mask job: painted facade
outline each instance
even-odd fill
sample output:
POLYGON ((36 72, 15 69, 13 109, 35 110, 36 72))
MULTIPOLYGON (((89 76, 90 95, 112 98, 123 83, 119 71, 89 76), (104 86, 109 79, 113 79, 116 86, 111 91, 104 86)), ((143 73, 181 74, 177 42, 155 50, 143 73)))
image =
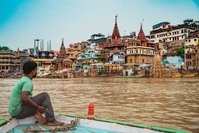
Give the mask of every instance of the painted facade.
POLYGON ((93 50, 89 50, 85 53, 79 54, 77 58, 77 60, 91 59, 93 59, 97 58, 96 55, 95 51, 93 50))
POLYGON ((155 54, 155 48, 151 46, 148 44, 142 28, 142 24, 140 30, 140 31, 138 35, 137 39, 134 39, 134 38, 130 40, 129 39, 127 43, 126 54, 126 65, 130 65, 145 64, 152 64, 153 62, 153 58, 155 54))

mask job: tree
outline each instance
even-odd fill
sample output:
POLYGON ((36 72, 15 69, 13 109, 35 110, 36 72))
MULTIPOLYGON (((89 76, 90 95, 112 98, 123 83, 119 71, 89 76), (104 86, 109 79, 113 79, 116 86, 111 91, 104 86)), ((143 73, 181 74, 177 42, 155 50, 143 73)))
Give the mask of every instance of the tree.
POLYGON ((177 50, 177 55, 183 58, 184 58, 184 46, 181 47, 181 48, 177 50))
POLYGON ((101 56, 97 56, 96 60, 100 61, 104 61, 105 59, 105 57, 101 56))
POLYGON ((10 50, 10 48, 6 46, 0 46, 0 50, 5 50, 6 51, 10 50))

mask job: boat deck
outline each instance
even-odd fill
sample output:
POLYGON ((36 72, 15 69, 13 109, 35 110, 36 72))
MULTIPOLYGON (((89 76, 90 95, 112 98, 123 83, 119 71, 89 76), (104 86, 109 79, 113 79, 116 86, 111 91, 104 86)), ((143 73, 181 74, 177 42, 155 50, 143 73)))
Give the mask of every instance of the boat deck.
POLYGON ((67 131, 54 131, 52 130, 56 128, 52 126, 50 126, 42 125, 38 123, 33 123, 35 124, 26 124, 20 125, 16 127, 12 130, 7 133, 27 133, 38 132, 53 133, 51 132, 61 133, 65 132, 70 133, 120 133, 118 132, 112 131, 100 129, 83 126, 79 126, 78 124, 75 128, 72 128, 67 131))

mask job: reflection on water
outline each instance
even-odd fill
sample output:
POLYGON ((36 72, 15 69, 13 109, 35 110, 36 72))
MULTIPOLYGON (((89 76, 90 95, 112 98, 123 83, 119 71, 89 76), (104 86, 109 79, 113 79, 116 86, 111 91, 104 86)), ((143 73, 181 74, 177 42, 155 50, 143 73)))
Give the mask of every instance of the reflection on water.
MULTIPOLYGON (((58 79, 34 79, 34 95, 45 91, 50 94, 54 109, 56 112, 71 113, 82 116, 86 116, 88 105, 92 101, 95 105, 95 117, 103 117, 111 119, 115 119, 125 121, 129 121, 137 123, 143 123, 149 125, 153 125, 195 132, 199 131, 199 79, 195 78, 187 79, 180 78, 178 79, 147 79, 139 78, 141 79, 109 78, 82 78, 78 79, 66 79, 62 80, 58 79)), ((7 111, 10 92, 17 79, 0 79, 0 120, 8 115, 7 111)))

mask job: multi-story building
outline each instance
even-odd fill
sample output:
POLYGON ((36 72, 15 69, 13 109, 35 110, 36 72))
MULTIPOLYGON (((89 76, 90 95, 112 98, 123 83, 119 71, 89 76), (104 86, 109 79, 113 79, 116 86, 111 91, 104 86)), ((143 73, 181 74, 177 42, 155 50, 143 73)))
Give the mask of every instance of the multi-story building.
POLYGON ((199 45, 199 31, 197 31, 190 33, 190 34, 188 38, 186 38, 185 43, 186 46, 195 46, 199 45))
POLYGON ((15 67, 15 53, 12 51, 6 51, 2 50, 1 52, 0 50, 0 71, 9 72, 14 71, 15 67))
POLYGON ((22 71, 22 67, 24 62, 28 56, 25 53, 21 52, 20 51, 19 49, 15 52, 11 50, 7 51, 1 50, 0 53, 0 72, 3 72, 8 74, 13 72, 17 72, 21 73, 22 71))
POLYGON ((155 49, 153 45, 148 43, 147 42, 145 35, 143 31, 142 27, 141 25, 140 31, 138 35, 137 39, 132 39, 127 42, 126 55, 126 65, 130 65, 145 64, 152 64, 154 55, 155 55, 155 49))
POLYGON ((156 43, 160 42, 158 41, 166 42, 170 42, 178 40, 182 40, 185 39, 185 34, 188 38, 190 32, 192 32, 196 30, 197 28, 197 24, 196 26, 189 23, 185 23, 187 22, 185 20, 184 24, 176 25, 178 26, 173 26, 169 25, 168 21, 167 24, 167 25, 157 28, 157 27, 151 31, 150 32, 150 37, 149 37, 151 42, 156 43))
POLYGON ((186 56, 185 62, 186 60, 185 64, 186 68, 190 69, 199 68, 199 31, 194 31, 196 32, 192 32, 190 35, 185 41, 186 54, 184 55, 186 55, 185 58, 186 56))
POLYGON ((186 60, 184 61, 186 61, 185 65, 187 69, 196 69, 197 68, 198 70, 199 66, 199 46, 187 46, 186 49, 186 60))

